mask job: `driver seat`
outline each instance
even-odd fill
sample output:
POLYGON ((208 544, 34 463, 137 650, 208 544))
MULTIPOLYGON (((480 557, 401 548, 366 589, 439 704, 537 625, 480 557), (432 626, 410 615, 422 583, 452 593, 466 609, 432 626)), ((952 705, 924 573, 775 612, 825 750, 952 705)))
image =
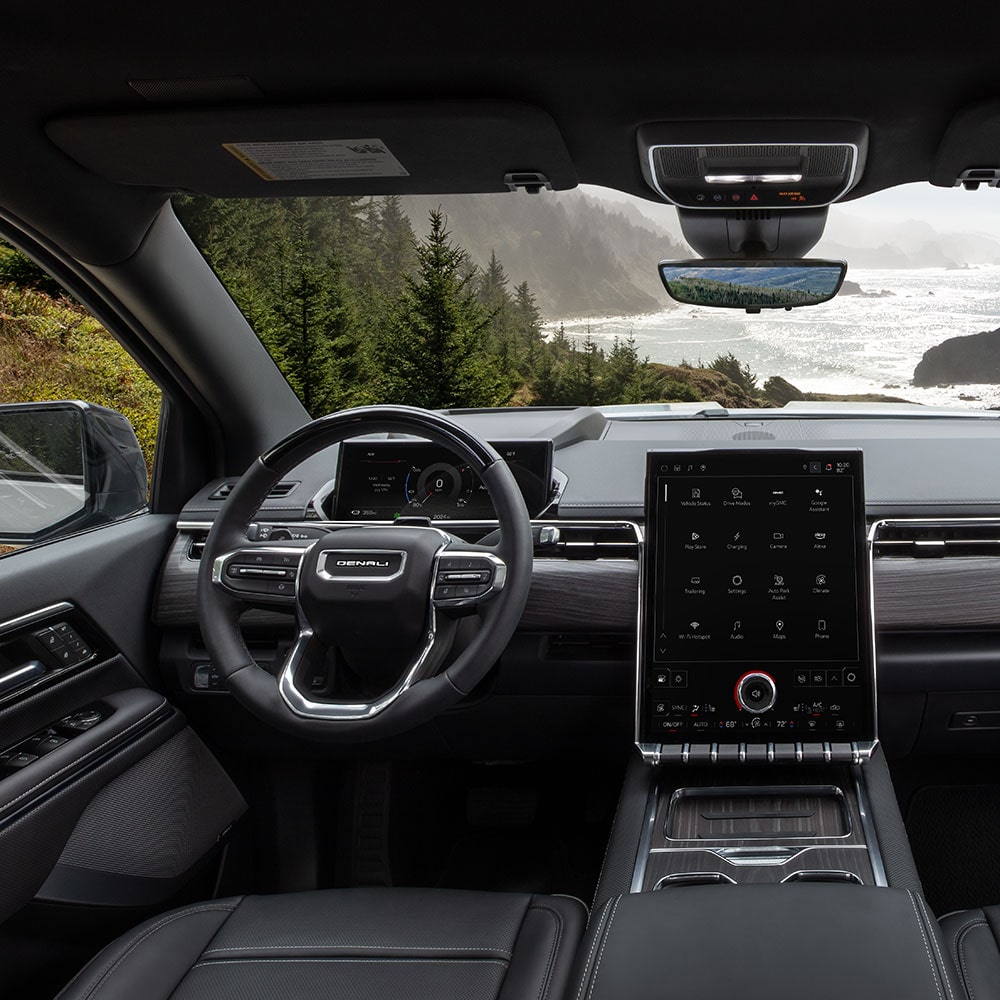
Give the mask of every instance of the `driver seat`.
POLYGON ((433 889, 358 888, 218 899, 161 914, 104 948, 60 994, 59 1000, 346 1000, 390 997, 400 1000, 559 1000, 568 990, 575 953, 587 920, 584 905, 571 897, 433 889))

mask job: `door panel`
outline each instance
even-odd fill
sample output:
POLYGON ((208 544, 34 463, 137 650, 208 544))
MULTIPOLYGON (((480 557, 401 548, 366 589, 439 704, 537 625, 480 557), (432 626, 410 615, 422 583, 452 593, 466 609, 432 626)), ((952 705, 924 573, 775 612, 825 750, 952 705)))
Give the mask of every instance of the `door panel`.
POLYGON ((177 710, 157 691, 153 656, 158 642, 150 616, 158 574, 174 528, 172 516, 144 515, 0 558, 0 685, 6 676, 19 685, 0 691, 0 921, 32 899, 47 880, 46 898, 90 904, 152 905, 167 897, 245 808, 241 796, 177 710))

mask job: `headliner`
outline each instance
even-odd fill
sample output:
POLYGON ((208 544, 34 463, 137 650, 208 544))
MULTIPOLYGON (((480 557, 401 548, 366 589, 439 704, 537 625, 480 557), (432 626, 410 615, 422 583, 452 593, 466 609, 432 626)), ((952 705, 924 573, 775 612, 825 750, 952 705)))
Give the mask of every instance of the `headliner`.
MULTIPOLYGON (((863 121, 871 129, 867 169, 853 195, 931 176, 942 138, 956 115, 978 102, 1000 98, 1000 64, 995 46, 1000 17, 988 9, 931 19, 914 8, 889 10, 870 3, 857 17, 834 14, 834 5, 716 3, 712 5, 616 4, 599 19, 516 6, 489 8, 469 3, 346 5, 306 0, 292 5, 175 1, 168 5, 90 6, 58 0, 44 6, 4 11, 0 98, 6 156, 0 157, 0 206, 88 263, 113 263, 131 256, 170 189, 158 175, 149 184, 109 180, 79 165, 51 141, 45 127, 57 119, 226 107, 252 117, 256 108, 272 118, 280 107, 376 104, 402 117, 412 101, 484 100, 526 104, 552 117, 578 179, 655 199, 640 173, 634 132, 642 122, 746 118, 830 118, 863 121), (240 83, 150 101, 129 85, 129 81, 227 79, 240 83)), ((967 166, 1000 166, 1000 113, 989 108, 982 120, 953 137, 953 157, 991 158, 967 166)), ((460 148, 432 180, 439 194, 469 188, 460 148)), ((116 153, 129 160, 128 136, 118 139, 116 153)))

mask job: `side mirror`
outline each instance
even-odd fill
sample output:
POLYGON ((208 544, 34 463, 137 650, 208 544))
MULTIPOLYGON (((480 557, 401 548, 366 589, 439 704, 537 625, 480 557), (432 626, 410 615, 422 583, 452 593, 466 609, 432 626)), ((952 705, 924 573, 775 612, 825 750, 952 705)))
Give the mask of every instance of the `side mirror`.
POLYGON ((77 401, 0 404, 0 544, 19 547, 110 522, 146 508, 147 468, 134 431, 126 417, 114 410, 77 401))
POLYGON ((847 266, 845 262, 818 259, 762 260, 738 258, 676 261, 661 261, 658 266, 661 278, 669 295, 680 303, 714 307, 744 309, 750 313, 758 313, 763 309, 786 309, 828 301, 836 295, 843 282, 847 266))

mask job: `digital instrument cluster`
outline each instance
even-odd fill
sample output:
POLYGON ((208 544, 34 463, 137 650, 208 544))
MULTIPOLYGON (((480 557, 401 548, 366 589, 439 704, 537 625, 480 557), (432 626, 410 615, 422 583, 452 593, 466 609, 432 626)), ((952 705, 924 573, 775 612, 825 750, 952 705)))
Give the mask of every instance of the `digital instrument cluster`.
MULTIPOLYGON (((391 521, 404 516, 426 517, 434 521, 475 521, 494 520, 496 515, 487 490, 470 466, 439 445, 416 441, 349 441, 342 444, 337 475, 333 517, 339 521, 391 521)), ((548 504, 551 498, 553 445, 548 441, 490 442, 510 467, 531 515, 536 517, 548 504)))

